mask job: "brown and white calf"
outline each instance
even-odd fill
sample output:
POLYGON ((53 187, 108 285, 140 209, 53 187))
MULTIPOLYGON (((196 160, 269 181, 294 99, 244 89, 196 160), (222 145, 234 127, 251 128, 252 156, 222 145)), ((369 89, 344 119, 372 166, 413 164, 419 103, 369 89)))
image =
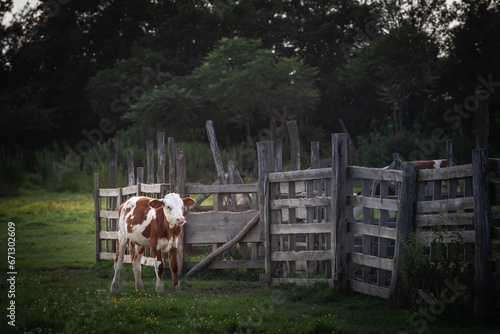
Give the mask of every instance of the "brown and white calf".
POLYGON ((186 222, 184 215, 184 206, 190 206, 194 204, 194 199, 187 197, 182 199, 178 194, 170 193, 162 199, 154 199, 146 197, 132 197, 120 206, 119 211, 118 249, 114 262, 115 275, 110 290, 112 292, 117 291, 119 284, 119 277, 123 264, 125 250, 127 243, 130 243, 129 247, 135 280, 135 286, 138 291, 144 291, 141 275, 141 258, 146 248, 150 247, 155 261, 155 269, 157 278, 156 287, 156 292, 163 292, 162 274, 165 267, 162 252, 168 253, 169 262, 173 283, 173 289, 176 293, 181 291, 177 273, 177 238, 181 230, 182 225, 186 222))

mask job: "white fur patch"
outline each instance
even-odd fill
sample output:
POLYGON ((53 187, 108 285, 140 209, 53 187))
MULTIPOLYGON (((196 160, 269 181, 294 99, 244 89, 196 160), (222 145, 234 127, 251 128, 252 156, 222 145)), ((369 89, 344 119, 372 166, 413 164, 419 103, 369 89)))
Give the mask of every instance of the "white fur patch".
POLYGON ((177 237, 175 240, 172 238, 170 239, 160 239, 158 242, 157 246, 157 250, 162 250, 163 252, 167 252, 171 249, 172 249, 175 244, 176 247, 177 243, 177 237))

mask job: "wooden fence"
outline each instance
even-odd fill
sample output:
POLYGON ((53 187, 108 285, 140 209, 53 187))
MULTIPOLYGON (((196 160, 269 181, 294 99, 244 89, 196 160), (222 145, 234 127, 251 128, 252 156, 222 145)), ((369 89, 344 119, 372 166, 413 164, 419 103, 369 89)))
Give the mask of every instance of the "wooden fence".
MULTIPOLYGON (((319 168, 319 142, 311 143, 311 169, 300 171, 300 158, 296 150, 292 150, 292 171, 282 171, 282 141, 258 143, 259 179, 257 184, 236 184, 239 175, 230 162, 227 175, 222 166, 211 122, 207 122, 207 130, 219 178, 213 185, 186 184, 183 150, 175 149, 173 139, 169 138, 168 152, 169 162, 169 183, 161 182, 154 184, 142 183, 142 170, 138 168, 137 184, 132 184, 136 179, 129 159, 129 186, 121 188, 113 187, 101 189, 97 175, 95 188, 96 260, 113 259, 116 251, 118 207, 130 195, 161 197, 170 191, 197 196, 195 207, 186 214, 187 222, 182 239, 182 248, 187 253, 195 246, 209 246, 214 253, 238 242, 243 260, 223 260, 219 254, 208 266, 214 269, 244 268, 266 270, 261 276, 262 283, 278 284, 284 282, 303 284, 316 281, 324 281, 339 289, 347 288, 364 293, 388 298, 391 306, 398 307, 405 304, 405 295, 401 270, 401 252, 403 239, 416 231, 424 242, 431 242, 437 227, 443 229, 444 242, 450 241, 452 233, 460 231, 475 261, 479 305, 488 305, 492 294, 492 272, 500 273, 500 264, 492 262, 492 249, 500 251, 500 222, 498 213, 491 213, 491 207, 500 205, 500 183, 491 181, 492 177, 500 177, 500 160, 487 158, 484 150, 474 150, 472 164, 433 170, 417 170, 413 164, 403 164, 401 170, 393 170, 347 166, 347 143, 345 134, 332 135, 331 168, 319 168), (240 235, 258 213, 261 222, 251 226, 246 234, 240 235), (363 217, 358 221, 353 213, 353 207, 363 207, 363 217), (213 205, 204 206, 202 201, 213 195, 213 205), (363 196, 352 195, 358 187, 363 187, 363 196), (235 194, 244 199, 244 205, 236 199, 235 194), (376 182, 380 191, 371 191, 376 182)), ((200 262, 180 260, 188 270, 194 267, 200 262)), ((158 141, 158 157, 164 153, 161 134, 158 141)), ((153 182, 154 168, 148 166, 148 181, 153 182)), ((291 138, 295 128, 293 122, 289 127, 291 138)), ((142 263, 150 264, 151 260, 145 255, 142 263)), ((148 156, 152 155, 152 145, 148 144, 148 156)), ((161 181, 163 172, 157 171, 157 179, 161 181)), ((112 157, 110 166, 117 166, 112 157)), ((160 164, 160 168, 165 169, 166 163, 160 164)))

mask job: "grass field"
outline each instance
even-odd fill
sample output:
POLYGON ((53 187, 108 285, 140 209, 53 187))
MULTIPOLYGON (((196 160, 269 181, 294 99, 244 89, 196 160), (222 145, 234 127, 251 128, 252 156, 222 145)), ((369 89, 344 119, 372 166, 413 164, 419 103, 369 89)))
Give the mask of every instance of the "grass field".
MULTIPOLYGON (((155 281, 153 267, 143 267, 143 276, 146 293, 135 292, 131 265, 126 263, 122 271, 119 292, 112 294, 108 293, 114 269, 111 261, 94 262, 94 237, 93 204, 90 194, 33 193, 21 196, 0 198, 0 251, 1 265, 0 280, 2 319, 1 333, 163 333, 171 332, 186 333, 419 333, 498 333, 499 329, 466 315, 458 315, 450 304, 443 310, 423 310, 420 314, 411 309, 395 310, 388 309, 386 300, 351 292, 337 292, 325 284, 317 284, 307 287, 288 285, 269 287, 259 283, 256 274, 248 274, 244 271, 205 271, 189 279, 181 277, 182 293, 176 294, 169 292, 158 294, 154 291, 155 281), (15 224, 15 268, 8 268, 8 222, 15 224), (15 309, 15 327, 8 325, 11 305, 13 301, 15 309), (7 274, 14 271, 18 274, 7 274)), ((164 278, 166 287, 171 284, 168 272, 164 278)))

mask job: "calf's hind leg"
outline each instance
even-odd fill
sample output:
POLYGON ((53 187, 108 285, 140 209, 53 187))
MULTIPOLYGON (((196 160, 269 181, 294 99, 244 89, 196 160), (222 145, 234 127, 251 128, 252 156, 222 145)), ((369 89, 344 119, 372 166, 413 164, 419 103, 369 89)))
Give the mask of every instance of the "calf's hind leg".
POLYGON ((110 292, 113 292, 117 290, 119 285, 119 278, 120 272, 123 266, 124 255, 126 246, 126 239, 124 240, 120 238, 117 240, 118 246, 118 250, 115 256, 114 262, 114 266, 115 272, 114 276, 110 290, 110 292))
POLYGON ((136 243, 130 242, 129 247, 131 258, 133 269, 135 280, 135 286, 136 290, 142 292, 144 291, 143 282, 141 276, 141 262, 142 254, 144 253, 145 249, 145 248, 135 244, 136 243))

